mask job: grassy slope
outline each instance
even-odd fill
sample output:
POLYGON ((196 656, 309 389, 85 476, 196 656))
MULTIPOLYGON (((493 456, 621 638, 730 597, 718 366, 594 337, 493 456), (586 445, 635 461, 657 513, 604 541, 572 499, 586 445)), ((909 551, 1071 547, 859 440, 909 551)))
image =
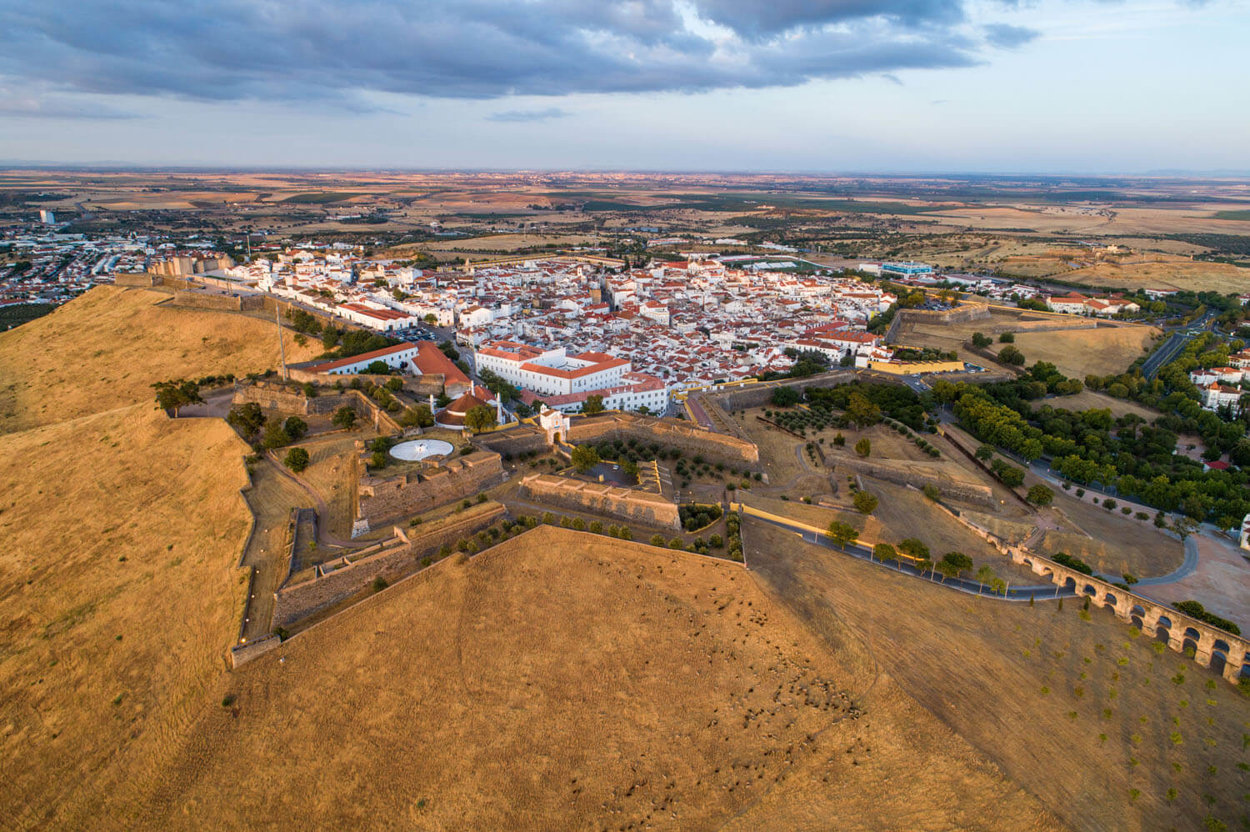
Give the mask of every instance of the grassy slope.
POLYGON ((1073 827, 1083 829, 1202 829, 1208 814, 1236 829, 1246 814, 1243 796, 1250 788, 1250 768, 1245 735, 1250 709, 1246 698, 1212 672, 1169 650, 1158 653, 1148 637, 1136 636, 1108 610, 1091 609, 1086 621, 1071 598, 1062 611, 1051 601, 1030 606, 969 598, 848 558, 839 558, 765 525, 749 520, 745 528, 753 570, 782 591, 806 621, 816 626, 833 614, 840 617, 871 644, 882 665, 925 708, 972 744, 1073 827))
MULTIPOLYGON (((169 296, 156 292, 107 286, 96 288, 50 314, 0 335, 0 432, 12 432, 152 399, 151 383, 172 378, 261 371, 279 365, 278 347, 272 323, 235 314, 157 306, 169 296)), ((313 346, 299 348, 288 337, 287 358, 293 362, 313 357, 313 346)))
POLYGON ((152 776, 181 742, 189 714, 215 693, 216 681, 224 672, 222 653, 233 638, 242 601, 241 572, 234 568, 251 520, 238 490, 246 482, 239 456, 247 450, 224 423, 217 420, 171 421, 143 404, 0 438, 0 603, 0 735, 0 828, 44 827, 85 828, 108 800, 125 794, 132 783, 152 776))
POLYGON ((837 625, 815 637, 735 565, 552 528, 541 528, 468 561, 449 560, 305 633, 231 677, 234 709, 205 705, 195 741, 143 801, 152 810, 139 825, 154 828, 233 828, 279 824, 300 828, 554 829, 558 828, 713 829, 737 818, 738 828, 827 828, 833 816, 841 829, 1058 828, 1043 809, 875 671, 873 656, 837 625))

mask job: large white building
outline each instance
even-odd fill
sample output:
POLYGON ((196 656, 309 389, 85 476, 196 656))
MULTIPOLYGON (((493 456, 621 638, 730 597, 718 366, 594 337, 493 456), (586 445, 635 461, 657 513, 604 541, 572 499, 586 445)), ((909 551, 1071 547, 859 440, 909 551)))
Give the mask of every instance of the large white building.
POLYGON ((488 370, 522 390, 522 400, 529 404, 539 400, 553 408, 569 412, 580 411, 586 399, 593 395, 602 396, 606 409, 637 410, 645 407, 648 412, 662 412, 669 404, 668 386, 658 377, 632 371, 632 362, 594 351, 567 356, 564 348, 544 349, 511 341, 491 341, 477 350, 474 357, 478 371, 488 370))
POLYGON ((372 362, 381 361, 392 369, 409 370, 419 353, 419 345, 406 342, 392 346, 346 358, 315 365, 307 368, 311 372, 341 375, 363 373, 372 362))

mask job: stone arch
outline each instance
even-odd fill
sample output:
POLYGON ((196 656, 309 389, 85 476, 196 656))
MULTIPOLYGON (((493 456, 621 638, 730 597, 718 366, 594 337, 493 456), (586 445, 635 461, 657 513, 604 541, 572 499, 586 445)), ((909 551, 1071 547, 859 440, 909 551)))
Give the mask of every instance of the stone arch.
POLYGON ((1108 592, 1102 596, 1100 605, 1115 614, 1116 614, 1116 608, 1119 606, 1120 602, 1117 596, 1114 593, 1108 592))
POLYGON ((1221 651, 1226 655, 1230 652, 1231 648, 1229 644, 1225 639, 1217 637, 1214 642, 1212 648, 1213 651, 1221 651))
POLYGON ((1089 583, 1085 583, 1080 593, 1086 596, 1092 596, 1096 601, 1099 594, 1097 587, 1089 583))
POLYGON ((1196 657, 1198 649, 1198 641, 1186 635, 1181 637, 1181 652, 1191 658, 1196 657), (1191 647, 1193 651, 1192 655, 1188 652, 1191 647))
POLYGON ((1197 629, 1192 626, 1187 626, 1182 633, 1183 638, 1192 640, 1196 643, 1200 641, 1202 637, 1202 635, 1197 629))
POLYGON ((1143 606, 1139 604, 1134 604, 1129 611, 1130 619, 1131 623, 1141 632, 1145 634, 1147 631, 1145 624, 1146 612, 1143 606))
POLYGON ((1064 590, 1071 590, 1075 595, 1077 592, 1077 582, 1072 576, 1068 576, 1062 580, 1061 588, 1064 590))
POLYGON ((1171 638, 1171 630, 1173 626, 1172 622, 1169 617, 1165 615, 1161 615, 1156 623, 1156 630, 1154 636, 1155 640, 1166 642, 1170 642, 1171 638))
POLYGON ((1227 663, 1227 654, 1217 649, 1212 650, 1209 668, 1217 673, 1223 674, 1227 663))

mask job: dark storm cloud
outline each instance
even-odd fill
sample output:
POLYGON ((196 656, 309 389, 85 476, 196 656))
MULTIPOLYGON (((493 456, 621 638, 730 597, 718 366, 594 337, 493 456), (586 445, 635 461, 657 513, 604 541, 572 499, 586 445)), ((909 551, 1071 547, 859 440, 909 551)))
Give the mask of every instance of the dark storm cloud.
MULTIPOLYGON (((691 0, 683 5, 674 0, 461 0, 423 3, 395 0, 0 0, 0 75, 11 79, 38 78, 64 91, 169 96, 201 100, 328 100, 359 107, 361 90, 454 98, 493 98, 514 95, 708 90, 717 88, 782 86, 910 68, 967 66, 979 62, 984 43, 963 34, 963 0, 691 0)), ((1001 46, 1025 31, 1003 26, 986 28, 988 42, 1001 46)))

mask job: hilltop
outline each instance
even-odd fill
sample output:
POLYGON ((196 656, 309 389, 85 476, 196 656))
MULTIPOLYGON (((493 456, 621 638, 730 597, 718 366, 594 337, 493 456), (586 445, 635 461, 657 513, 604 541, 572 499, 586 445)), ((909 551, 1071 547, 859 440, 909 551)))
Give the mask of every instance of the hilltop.
MULTIPOLYGON (((207 375, 244 374, 278 367, 281 360, 273 323, 239 314, 167 306, 170 295, 156 291, 100 286, 49 314, 0 335, 0 432, 18 431, 152 399, 151 383, 174 378, 199 378, 207 375)), ((287 333, 287 359, 293 362, 313 357, 320 345, 298 346, 287 333)))
POLYGON ((548 829, 553 828, 712 829, 736 819, 740 828, 826 828, 834 817, 841 829, 1056 829, 1058 822, 880 673, 862 642, 840 627, 817 636, 762 590, 751 573, 731 563, 542 526, 473 558, 447 561, 306 632, 229 677, 222 692, 232 706, 204 705, 191 744, 139 803, 149 808, 139 825, 151 828, 235 828, 287 824, 300 828, 548 829))

